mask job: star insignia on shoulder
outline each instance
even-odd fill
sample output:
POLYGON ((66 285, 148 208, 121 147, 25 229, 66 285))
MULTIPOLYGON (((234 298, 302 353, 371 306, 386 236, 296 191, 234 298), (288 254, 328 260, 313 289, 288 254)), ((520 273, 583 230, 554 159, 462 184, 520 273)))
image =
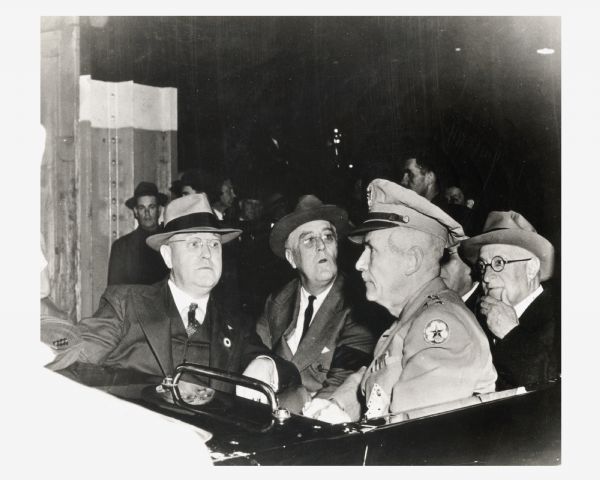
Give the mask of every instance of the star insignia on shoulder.
POLYGON ((427 343, 434 344, 440 344, 446 341, 449 336, 449 327, 444 321, 440 320, 431 320, 427 325, 424 330, 424 338, 427 343))

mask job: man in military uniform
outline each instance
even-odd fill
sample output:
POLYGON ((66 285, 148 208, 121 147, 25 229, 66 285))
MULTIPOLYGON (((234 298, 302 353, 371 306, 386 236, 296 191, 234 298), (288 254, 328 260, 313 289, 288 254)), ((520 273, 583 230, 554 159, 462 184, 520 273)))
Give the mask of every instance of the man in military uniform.
POLYGON ((305 407, 303 414, 333 423, 358 420, 363 412, 369 418, 447 402, 494 390, 496 375, 487 339, 473 315, 465 306, 456 292, 449 290, 440 277, 440 261, 444 249, 457 243, 464 235, 462 227, 440 209, 423 197, 392 182, 376 179, 369 185, 367 193, 369 212, 367 219, 348 238, 364 245, 364 250, 356 265, 365 283, 367 298, 387 308, 397 319, 378 341, 371 365, 355 372, 327 399, 315 399, 305 407))

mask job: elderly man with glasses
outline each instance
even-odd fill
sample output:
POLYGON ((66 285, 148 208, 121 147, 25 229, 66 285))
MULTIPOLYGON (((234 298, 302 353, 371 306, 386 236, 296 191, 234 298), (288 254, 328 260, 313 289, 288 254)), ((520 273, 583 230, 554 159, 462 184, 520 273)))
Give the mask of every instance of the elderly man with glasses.
POLYGON ((483 291, 476 312, 489 338, 494 362, 498 373, 497 390, 541 383, 556 379, 559 375, 560 349, 559 324, 556 306, 553 302, 550 288, 541 284, 552 277, 554 261, 554 248, 549 241, 537 233, 531 224, 519 213, 512 211, 505 212, 493 211, 489 215, 484 226, 483 233, 462 242, 460 252, 479 275, 483 291))
POLYGON ((257 331, 266 345, 271 347, 281 357, 294 363, 300 372, 304 389, 301 393, 304 401, 308 401, 311 397, 326 397, 332 392, 355 370, 371 362, 374 340, 369 330, 356 319, 345 279, 337 268, 338 238, 346 233, 348 219, 346 211, 334 205, 325 205, 314 194, 301 197, 294 211, 280 219, 274 226, 270 235, 270 245, 274 254, 285 259, 298 273, 298 277, 287 284, 268 298, 262 315, 257 324, 257 331))

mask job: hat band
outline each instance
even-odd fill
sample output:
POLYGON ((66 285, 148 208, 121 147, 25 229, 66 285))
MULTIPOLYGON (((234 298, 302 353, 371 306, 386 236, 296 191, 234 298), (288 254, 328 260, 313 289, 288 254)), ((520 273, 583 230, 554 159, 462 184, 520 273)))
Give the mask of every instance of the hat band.
POLYGON ((405 215, 399 215, 394 213, 378 212, 372 212, 368 214, 366 221, 373 220, 386 220, 394 222, 409 223, 409 218, 405 215))
POLYGON ((202 227, 208 227, 216 229, 221 228, 218 223, 214 214, 205 212, 201 213, 194 213, 178 217, 168 222, 165 226, 164 233, 168 233, 188 229, 202 227))

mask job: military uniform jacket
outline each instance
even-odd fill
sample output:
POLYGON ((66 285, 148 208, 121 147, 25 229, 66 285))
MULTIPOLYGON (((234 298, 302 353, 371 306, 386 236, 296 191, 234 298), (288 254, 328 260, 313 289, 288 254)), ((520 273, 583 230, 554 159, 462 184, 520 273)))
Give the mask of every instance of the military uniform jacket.
POLYGON ((295 355, 291 351, 286 340, 294 333, 299 312, 301 289, 300 279, 292 280, 279 291, 268 298, 263 312, 257 323, 257 332, 265 344, 284 359, 292 361, 299 371, 305 388, 314 396, 327 398, 355 370, 371 363, 374 340, 369 330, 353 318, 352 309, 345 291, 345 281, 343 275, 338 275, 330 291, 315 315, 305 336, 298 346, 295 355))
POLYGON ((428 283, 408 301, 399 318, 380 338, 375 348, 374 359, 370 366, 354 373, 331 397, 355 420, 360 419, 362 402, 367 406, 367 416, 377 416, 400 412, 459 399, 478 393, 493 392, 496 376, 488 343, 484 333, 473 315, 465 306, 458 295, 446 287, 439 276, 428 283))
MULTIPOLYGON (((166 280, 153 285, 128 285, 108 286, 101 299, 99 307, 94 316, 83 320, 76 326, 80 342, 64 352, 52 364, 54 369, 61 369, 76 361, 117 368, 130 369, 159 376, 173 373, 174 369, 182 359, 173 353, 178 344, 173 338, 179 335, 178 329, 186 336, 184 328, 166 280)), ((209 327, 208 347, 210 352, 208 366, 224 370, 241 373, 252 360, 260 355, 267 355, 275 361, 278 370, 280 389, 290 385, 300 385, 299 373, 292 364, 273 355, 250 327, 251 323, 233 306, 233 302, 227 302, 218 286, 210 294, 203 326, 209 327)), ((231 391, 233 387, 228 383, 211 382, 217 389, 231 391)))

